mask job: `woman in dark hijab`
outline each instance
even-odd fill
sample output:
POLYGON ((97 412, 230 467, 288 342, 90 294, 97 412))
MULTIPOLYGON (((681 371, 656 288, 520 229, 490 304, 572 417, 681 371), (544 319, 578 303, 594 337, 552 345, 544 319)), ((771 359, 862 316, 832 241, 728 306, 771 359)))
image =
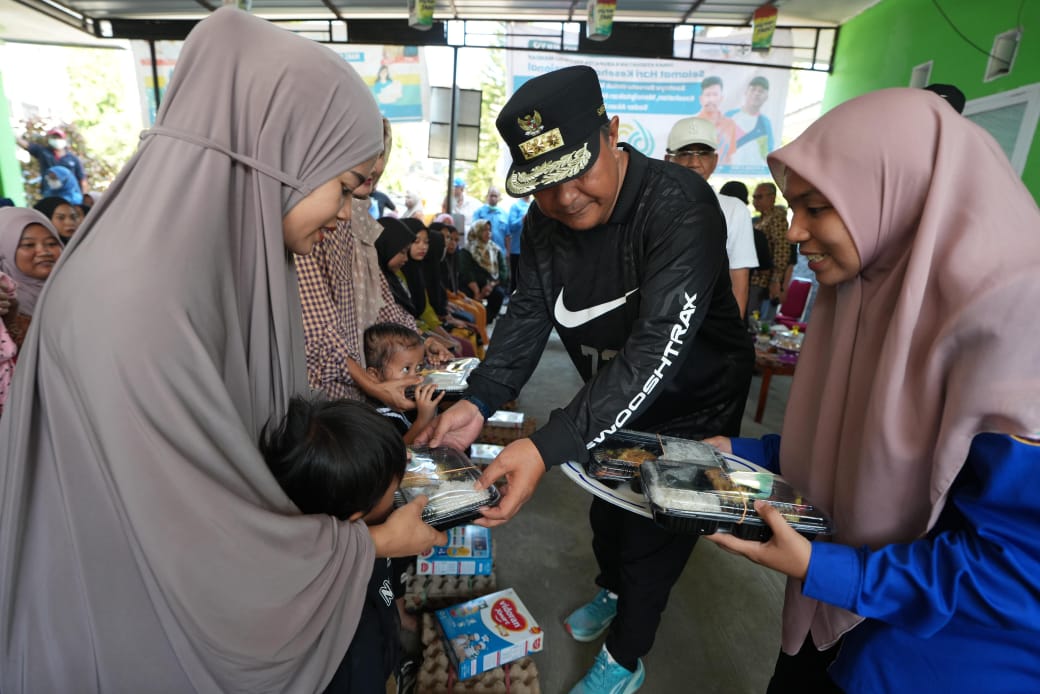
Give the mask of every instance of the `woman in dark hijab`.
POLYGON ((426 250, 428 250, 428 230, 424 223, 418 218, 411 217, 399 220, 414 234, 413 241, 408 253, 408 260, 401 270, 407 284, 416 313, 413 314, 420 322, 430 303, 426 293, 427 286, 423 265, 426 250), (417 257, 416 253, 421 253, 421 257, 417 257), (421 245, 422 251, 418 250, 421 245))
POLYGON ((440 263, 440 274, 443 286, 447 292, 455 293, 459 291, 457 258, 455 252, 458 246, 452 246, 453 241, 451 237, 452 232, 458 232, 453 225, 440 222, 433 222, 430 226, 431 238, 434 233, 439 234, 444 244, 444 253, 440 263))
MULTIPOLYGON (((445 253, 445 246, 443 236, 426 227, 420 220, 410 219, 412 220, 403 220, 405 224, 417 223, 426 235, 428 246, 425 256, 417 264, 421 273, 428 301, 437 315, 441 317, 448 316, 447 299, 441 275, 440 266, 445 253)), ((418 230, 413 229, 419 237, 418 230)))
POLYGON ((382 217, 378 221, 384 230, 375 241, 380 267, 390 287, 394 300, 414 317, 418 315, 416 311, 416 304, 410 291, 402 269, 409 260, 408 251, 416 236, 400 219, 389 217, 382 217))
POLYGON ((73 204, 63 197, 45 197, 34 205, 34 209, 42 213, 54 226, 62 242, 67 245, 79 227, 83 219, 83 214, 79 206, 73 204))
POLYGON ((441 278, 440 267, 445 251, 444 239, 441 234, 431 232, 419 219, 401 220, 416 232, 416 241, 410 249, 410 259, 404 269, 414 297, 420 290, 424 295, 425 308, 417 319, 420 327, 443 339, 447 343, 457 346, 456 352, 463 356, 476 356, 479 347, 475 330, 450 315, 447 297, 441 278))
POLYGON ((272 475, 256 446, 264 425, 285 415, 291 397, 307 390, 301 308, 289 250, 304 255, 337 219, 349 219, 352 190, 366 180, 381 145, 380 115, 368 88, 348 64, 327 48, 239 10, 223 7, 198 24, 186 40, 155 124, 66 250, 39 298, 0 428, 0 690, 7 694, 38 692, 320 692, 332 678, 357 628, 375 558, 407 555, 447 538, 420 521, 421 504, 410 504, 372 528, 326 515, 302 515, 272 475), (159 180, 178 181, 177 186, 155 189, 159 180))

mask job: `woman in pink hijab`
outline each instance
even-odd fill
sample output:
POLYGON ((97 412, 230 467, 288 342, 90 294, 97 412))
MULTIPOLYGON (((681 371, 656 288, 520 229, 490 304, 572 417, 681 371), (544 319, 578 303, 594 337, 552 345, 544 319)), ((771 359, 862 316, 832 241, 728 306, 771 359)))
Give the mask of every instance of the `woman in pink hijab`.
POLYGON ((380 114, 364 81, 329 49, 236 9, 222 7, 189 34, 153 128, 63 253, 38 300, 0 427, 0 688, 4 694, 49 693, 321 692, 331 680, 354 635, 375 557, 406 556, 447 538, 420 521, 421 503, 403 507, 378 526, 301 513, 277 483, 256 447, 264 424, 283 418, 291 397, 307 390, 301 309, 291 254, 308 254, 327 228, 349 218, 352 192, 366 180, 381 146, 380 114))
POLYGON ((791 390, 781 438, 713 440, 741 456, 777 469, 833 520, 835 535, 810 542, 793 531, 774 509, 760 501, 756 505, 775 533, 770 542, 756 543, 720 535, 710 536, 719 544, 788 575, 781 653, 771 691, 915 692, 1040 692, 1040 374, 1035 322, 1022 319, 1040 303, 1040 210, 994 140, 938 97, 924 90, 890 89, 860 97, 831 110, 794 142, 769 156, 769 164, 795 215, 787 239, 799 245, 821 285, 791 390))

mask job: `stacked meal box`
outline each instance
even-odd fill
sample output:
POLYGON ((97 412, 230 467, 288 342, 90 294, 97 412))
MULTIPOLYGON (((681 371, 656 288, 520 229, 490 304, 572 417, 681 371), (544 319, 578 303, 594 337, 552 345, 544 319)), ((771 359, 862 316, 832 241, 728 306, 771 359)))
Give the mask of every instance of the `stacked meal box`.
POLYGON ((780 476, 765 471, 737 470, 686 462, 661 459, 646 464, 641 471, 644 490, 656 523, 680 533, 709 534, 719 531, 731 533, 743 539, 767 541, 773 533, 754 508, 755 501, 762 500, 775 507, 794 529, 811 539, 817 535, 831 533, 830 524, 823 514, 810 504, 780 476))
MULTIPOLYGON (((422 374, 424 378, 422 385, 434 385, 437 391, 443 391, 446 399, 454 399, 460 396, 468 386, 468 377, 480 362, 477 358, 470 357, 451 361, 442 366, 425 370, 422 374)), ((405 390, 405 395, 410 398, 414 397, 415 387, 410 387, 405 390)))
POLYGON ((829 521, 781 477, 767 471, 752 468, 738 469, 713 447, 697 441, 628 430, 620 430, 592 449, 587 469, 591 476, 609 486, 627 481, 646 498, 655 522, 673 531, 694 534, 708 534, 718 531, 732 533, 745 539, 767 540, 772 532, 754 509, 755 500, 763 500, 774 506, 797 531, 808 537, 832 532, 829 521))

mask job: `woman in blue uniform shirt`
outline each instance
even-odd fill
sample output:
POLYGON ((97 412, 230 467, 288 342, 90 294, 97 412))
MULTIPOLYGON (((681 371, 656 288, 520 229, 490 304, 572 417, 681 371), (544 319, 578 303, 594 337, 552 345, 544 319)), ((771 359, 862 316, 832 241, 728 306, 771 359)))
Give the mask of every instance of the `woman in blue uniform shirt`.
POLYGON ((1022 315, 1040 302, 1040 211, 994 140, 940 99, 922 90, 892 89, 865 95, 833 109, 794 142, 769 156, 770 166, 795 215, 787 239, 799 244, 821 286, 792 387, 781 438, 713 440, 716 445, 779 471, 834 521, 834 536, 811 543, 794 532, 771 506, 756 504, 775 534, 766 544, 713 535, 717 544, 788 575, 781 656, 769 691, 924 692, 1036 692, 1040 690, 1040 387, 1035 326, 1022 315))

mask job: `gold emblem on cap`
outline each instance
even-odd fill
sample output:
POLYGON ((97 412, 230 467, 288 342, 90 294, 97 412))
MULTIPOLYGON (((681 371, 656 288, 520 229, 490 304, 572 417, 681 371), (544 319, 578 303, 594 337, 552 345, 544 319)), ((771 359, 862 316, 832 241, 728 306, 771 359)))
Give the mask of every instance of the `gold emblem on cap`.
POLYGON ((512 171, 506 182, 507 191, 514 195, 525 195, 540 186, 548 186, 578 176, 587 166, 592 158, 586 141, 580 148, 557 159, 541 163, 528 172, 512 171))
POLYGON ((517 121, 524 134, 530 137, 540 134, 544 128, 542 124, 542 117, 536 109, 533 113, 525 116, 518 117, 517 121))
POLYGON ((597 109, 596 111, 596 115, 598 116, 602 116, 605 112, 605 104, 601 104, 597 109))
POLYGON ((561 147, 565 144, 559 128, 554 129, 534 137, 519 144, 518 146, 526 161, 530 160, 561 147))

